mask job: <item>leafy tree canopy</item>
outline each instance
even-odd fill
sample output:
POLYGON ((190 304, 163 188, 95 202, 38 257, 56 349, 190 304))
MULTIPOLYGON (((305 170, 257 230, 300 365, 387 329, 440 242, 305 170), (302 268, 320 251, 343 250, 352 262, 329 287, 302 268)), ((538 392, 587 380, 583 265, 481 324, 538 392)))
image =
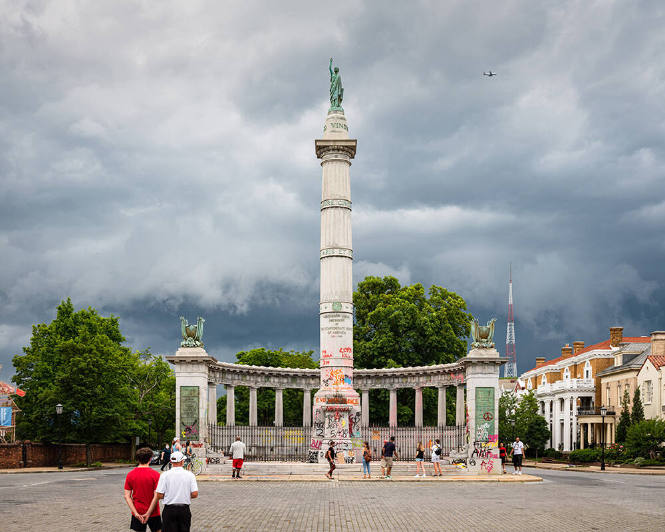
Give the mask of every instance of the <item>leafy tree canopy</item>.
POLYGON ((29 346, 23 348, 24 354, 14 356, 13 361, 16 371, 13 381, 26 392, 26 396, 17 398, 17 403, 22 412, 17 429, 20 437, 34 440, 84 442, 124 441, 130 436, 143 435, 147 424, 144 416, 155 414, 155 422, 173 430, 174 403, 168 403, 169 386, 173 387, 173 378, 169 367, 164 361, 148 353, 134 353, 123 345, 124 340, 116 316, 102 317, 92 308, 76 311, 68 298, 57 307, 56 317, 50 324, 35 324, 29 346), (60 420, 56 419, 55 406, 58 402, 64 405, 60 420), (166 402, 158 422, 156 403, 166 402))
POLYGON ((629 449, 635 456, 640 456, 646 458, 655 458, 655 452, 660 449, 665 440, 665 421, 658 419, 651 419, 634 423, 628 428, 626 442, 629 449))
POLYGON ((521 398, 517 407, 515 417, 515 436, 519 436, 522 441, 532 450, 544 451, 544 446, 550 436, 550 431, 546 420, 539 413, 539 409, 538 402, 531 390, 521 398))
POLYGON ((503 442, 508 444, 515 440, 516 432, 516 425, 518 405, 517 397, 513 392, 502 393, 499 399, 499 439, 503 442))

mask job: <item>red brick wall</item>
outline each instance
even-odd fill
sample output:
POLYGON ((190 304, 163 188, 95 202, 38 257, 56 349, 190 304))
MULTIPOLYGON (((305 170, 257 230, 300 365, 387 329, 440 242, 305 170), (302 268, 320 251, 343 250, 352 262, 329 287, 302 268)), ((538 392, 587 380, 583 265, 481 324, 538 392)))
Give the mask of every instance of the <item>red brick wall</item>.
MULTIPOLYGON (((9 444, 0 444, 0 468, 41 467, 57 465, 58 451, 58 445, 54 444, 33 443, 28 441, 9 444), (25 465, 22 461, 25 456, 25 465)), ((90 444, 92 462, 108 462, 118 460, 129 460, 131 455, 130 443, 124 444, 90 444)), ((70 465, 86 462, 85 444, 62 444, 62 460, 64 465, 70 465)))

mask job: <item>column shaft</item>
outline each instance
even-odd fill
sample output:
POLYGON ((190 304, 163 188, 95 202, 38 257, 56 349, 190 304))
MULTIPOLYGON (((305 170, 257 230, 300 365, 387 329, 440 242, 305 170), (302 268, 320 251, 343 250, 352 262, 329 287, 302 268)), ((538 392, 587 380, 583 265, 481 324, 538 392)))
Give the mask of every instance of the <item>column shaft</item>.
POLYGON ((369 426, 369 390, 362 390, 361 392, 362 396, 361 401, 361 422, 363 427, 369 426))
POLYGON ((577 416, 577 396, 573 396, 571 400, 572 402, 571 420, 572 426, 571 430, 572 436, 572 443, 571 450, 575 450, 577 448, 577 435, 578 431, 577 416))
POLYGON ((564 400, 563 425, 563 451, 571 451, 571 424, 570 413, 571 398, 567 396, 564 400))
POLYGON ((397 427, 397 389, 390 389, 389 412, 389 427, 397 427))
POLYGON ((446 387, 439 387, 438 390, 437 420, 437 426, 442 427, 446 427, 446 387))
POLYGON ((234 386, 230 385, 226 385, 227 402, 226 405, 226 426, 235 426, 235 405, 234 386))
POLYGON ((464 403, 464 386, 459 384, 456 388, 456 425, 463 425, 466 423, 464 403))
POLYGON ((217 425, 217 400, 216 383, 208 383, 208 424, 217 425))
POLYGON ((280 388, 275 389, 275 417, 274 426, 283 426, 283 390, 280 388))
POLYGON ((415 389, 415 427, 423 427, 423 401, 422 388, 419 387, 415 389))
POLYGON ((555 398, 553 402, 553 407, 552 433, 552 444, 554 449, 559 450, 560 436, 560 417, 559 413, 560 409, 560 402, 558 398, 555 398))
POLYGON ((257 388, 253 387, 249 387, 249 426, 257 426, 257 388))
POLYGON ((312 406, 311 408, 311 389, 304 389, 303 400, 303 426, 307 427, 311 426, 312 406))
MULTIPOLYGON (((544 403, 545 419, 547 423, 547 424, 548 429, 551 425, 550 399, 546 399, 544 403)), ((548 447, 552 447, 552 437, 550 432, 550 435, 548 439, 548 447)))

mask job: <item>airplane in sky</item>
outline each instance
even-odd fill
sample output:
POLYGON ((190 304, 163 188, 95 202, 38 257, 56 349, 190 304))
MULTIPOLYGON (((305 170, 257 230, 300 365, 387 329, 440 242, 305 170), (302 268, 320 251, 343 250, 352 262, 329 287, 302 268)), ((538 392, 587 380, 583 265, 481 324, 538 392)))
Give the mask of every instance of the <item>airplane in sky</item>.
POLYGON ((488 72, 483 72, 483 75, 486 76, 490 77, 498 75, 494 72, 491 71, 491 70, 488 72))

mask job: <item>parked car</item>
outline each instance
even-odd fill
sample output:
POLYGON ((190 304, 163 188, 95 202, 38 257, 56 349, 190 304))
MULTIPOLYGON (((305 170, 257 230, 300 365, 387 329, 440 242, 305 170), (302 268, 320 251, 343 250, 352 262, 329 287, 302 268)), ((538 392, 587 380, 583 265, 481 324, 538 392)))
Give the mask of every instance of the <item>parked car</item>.
POLYGON ((152 453, 153 454, 152 458, 150 462, 150 465, 160 465, 160 459, 161 451, 153 450, 152 453))

